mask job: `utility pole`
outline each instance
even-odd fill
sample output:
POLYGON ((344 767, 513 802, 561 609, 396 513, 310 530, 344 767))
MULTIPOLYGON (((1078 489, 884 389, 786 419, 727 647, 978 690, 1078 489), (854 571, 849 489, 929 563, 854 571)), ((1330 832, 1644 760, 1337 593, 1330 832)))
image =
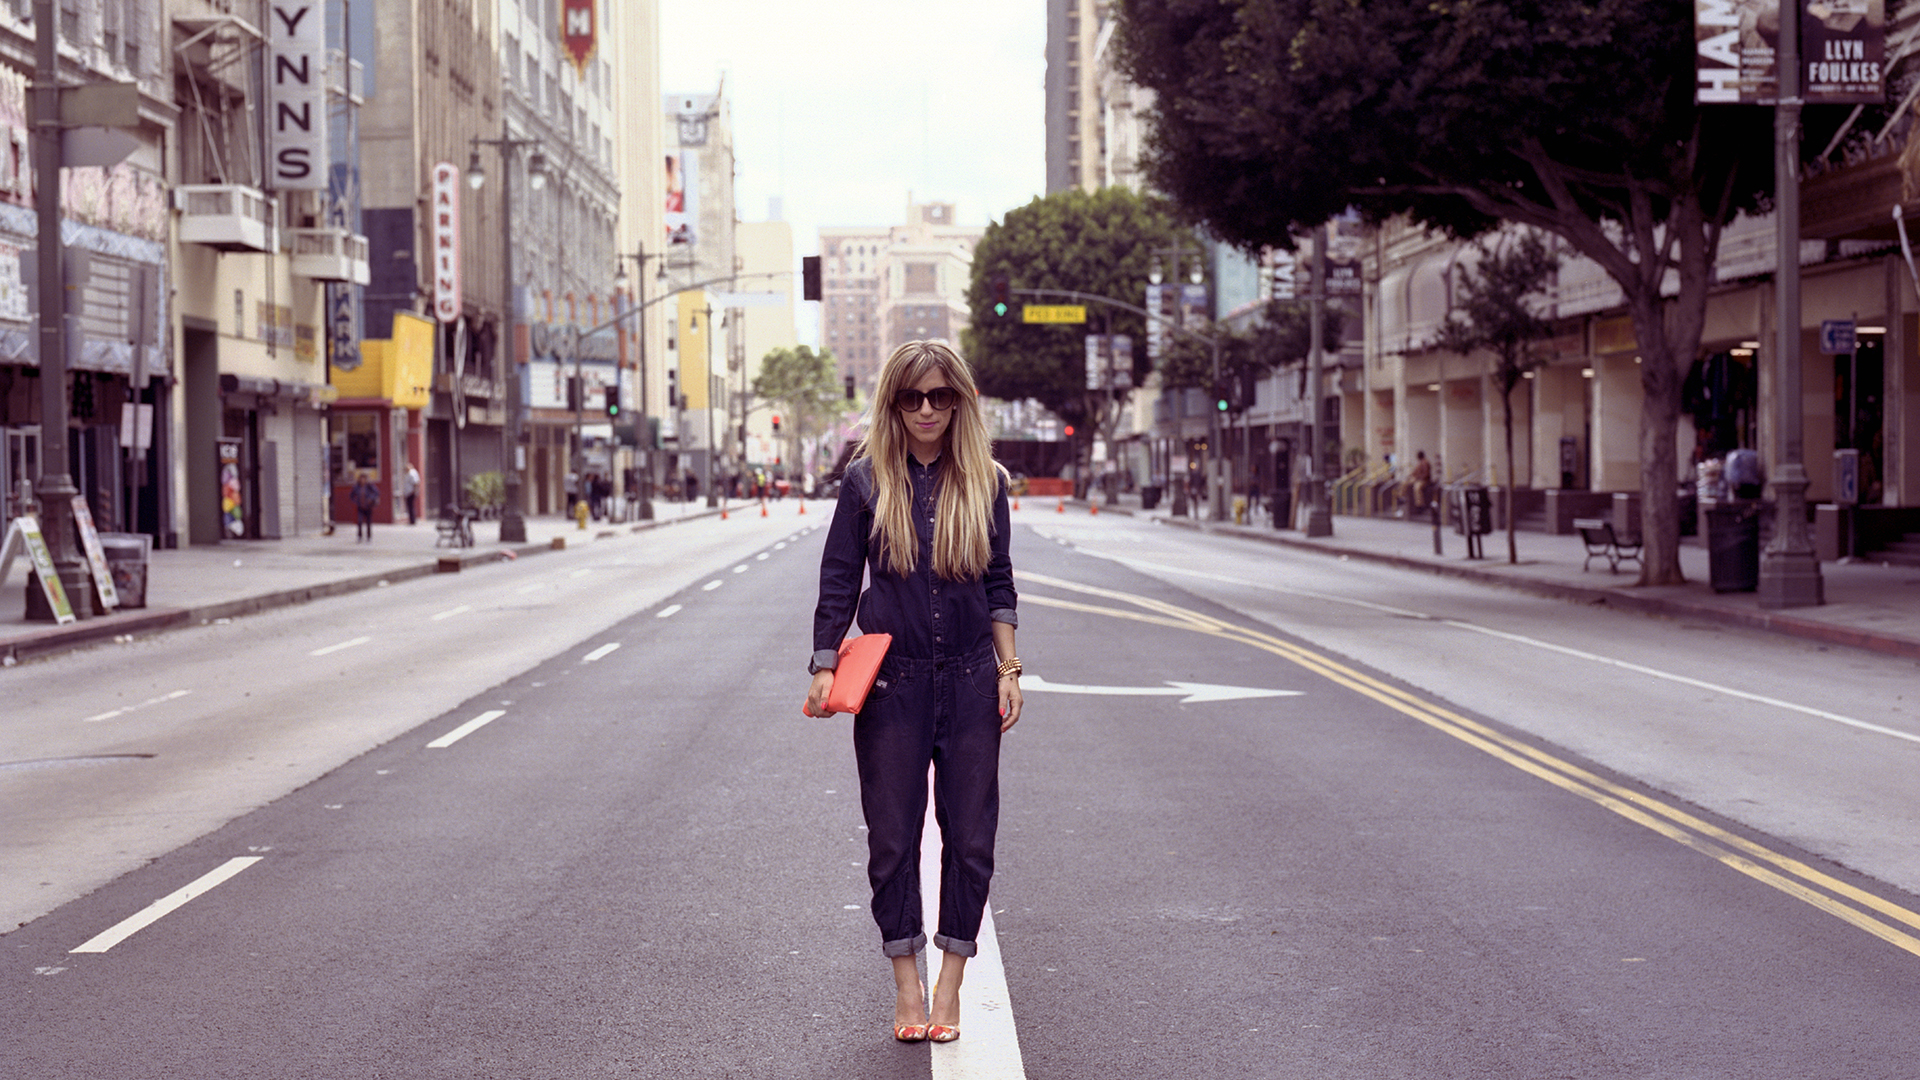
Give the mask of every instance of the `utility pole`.
MULTIPOLYGON (((62 233, 62 89, 58 80, 57 13, 52 0, 35 0, 36 68, 31 88, 33 155, 36 174, 38 330, 41 401, 41 471, 36 488, 44 537, 58 578, 74 615, 82 619, 94 614, 87 571, 79 556, 72 505, 77 492, 69 468, 69 366, 64 244, 62 233)), ((26 590, 26 617, 35 621, 55 621, 56 613, 38 588, 26 590)))
POLYGON ((1804 464, 1801 340, 1802 311, 1798 255, 1800 236, 1800 123, 1803 100, 1799 44, 1801 0, 1782 5, 1777 46, 1776 167, 1774 210, 1776 217, 1776 405, 1779 428, 1770 480, 1774 495, 1775 530, 1759 564, 1758 605, 1772 609, 1819 605, 1824 602, 1820 567, 1807 531, 1805 494, 1809 483, 1804 464))
POLYGON ((1309 307, 1310 329, 1306 431, 1307 441, 1306 504, 1302 532, 1309 537, 1331 536, 1333 531, 1321 476, 1321 453, 1320 420, 1322 397, 1322 373, 1325 347, 1323 326, 1326 297, 1326 250, 1328 239, 1328 229, 1323 223, 1315 231, 1309 307))

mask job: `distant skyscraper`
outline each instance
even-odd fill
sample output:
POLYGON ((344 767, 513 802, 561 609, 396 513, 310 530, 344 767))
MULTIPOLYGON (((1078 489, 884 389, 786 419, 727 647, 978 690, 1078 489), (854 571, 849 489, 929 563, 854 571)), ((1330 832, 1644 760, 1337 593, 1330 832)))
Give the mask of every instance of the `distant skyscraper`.
POLYGON ((1104 26, 1109 22, 1111 0, 1048 0, 1045 91, 1046 190, 1048 194, 1075 188, 1091 191, 1103 185, 1102 109, 1096 54, 1104 26))

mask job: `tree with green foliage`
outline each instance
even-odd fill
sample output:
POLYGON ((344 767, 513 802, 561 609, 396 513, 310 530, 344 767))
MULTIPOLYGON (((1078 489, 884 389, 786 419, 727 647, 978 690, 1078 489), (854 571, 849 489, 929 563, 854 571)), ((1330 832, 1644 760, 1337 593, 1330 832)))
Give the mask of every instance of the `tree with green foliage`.
POLYGON ((997 274, 1007 274, 1013 289, 1067 290, 1108 298, 1143 308, 1145 289, 1160 250, 1173 247, 1183 237, 1163 201, 1112 186, 1092 193, 1072 190, 1035 199, 988 226, 974 253, 968 300, 973 314, 962 341, 984 395, 1010 400, 1034 399, 1067 422, 1084 428, 1099 423, 1112 404, 1086 389, 1085 337, 1091 333, 1129 334, 1133 340, 1132 385, 1140 386, 1149 372, 1144 317, 1102 305, 1088 306, 1088 324, 1040 325, 1021 322, 1023 304, 1068 303, 1067 299, 1014 296, 1007 316, 994 314, 990 283, 997 274))
POLYGON ((1443 323, 1436 345, 1466 357, 1484 349, 1495 357, 1494 382, 1502 399, 1506 458, 1505 511, 1510 563, 1517 563, 1517 539, 1513 498, 1516 482, 1512 393, 1528 373, 1547 361, 1549 355, 1536 346, 1552 334, 1552 324, 1538 313, 1545 301, 1544 293, 1559 262, 1537 232, 1529 231, 1516 235, 1507 235, 1494 243, 1480 242, 1478 263, 1463 260, 1455 266, 1461 285, 1460 300, 1443 323))
MULTIPOLYGON (((752 383, 754 396, 773 404, 783 416, 782 437, 797 447, 807 432, 823 432, 844 414, 846 404, 839 379, 836 360, 830 350, 815 351, 808 344, 792 348, 776 348, 766 354, 752 383)), ((793 462, 801 461, 799 453, 782 453, 783 459, 793 462)))
MULTIPOLYGON (((1646 585, 1680 582, 1676 433, 1683 375, 1699 348, 1720 232, 1736 211, 1761 209, 1773 188, 1771 109, 1695 105, 1693 5, 1665 0, 1531 0, 1494 4, 1420 0, 1122 0, 1123 63, 1135 82, 1157 93, 1147 168, 1156 188, 1223 239, 1249 249, 1290 244, 1293 236, 1354 206, 1376 222, 1398 213, 1461 237, 1476 236, 1504 219, 1551 232, 1600 265, 1622 288, 1642 360, 1641 479, 1646 585)), ((1807 108, 1805 147, 1821 147, 1844 119, 1844 107, 1807 108)))

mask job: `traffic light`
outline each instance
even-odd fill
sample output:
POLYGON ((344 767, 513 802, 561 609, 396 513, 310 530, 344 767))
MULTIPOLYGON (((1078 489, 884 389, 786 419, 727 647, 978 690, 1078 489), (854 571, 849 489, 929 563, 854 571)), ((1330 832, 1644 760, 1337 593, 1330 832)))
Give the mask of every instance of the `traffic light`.
POLYGON ((1230 381, 1224 379, 1212 385, 1212 393, 1215 400, 1217 411, 1224 413, 1230 411, 1231 385, 1230 381))
POLYGON ((777 435, 780 431, 781 425, 781 418, 778 414, 774 414, 771 419, 772 423, 772 432, 777 435))
POLYGON ((566 389, 566 408, 570 411, 578 411, 581 406, 581 390, 580 379, 575 376, 567 376, 566 389))
POLYGON ((817 256, 806 256, 802 262, 803 290, 803 300, 818 301, 822 299, 821 280, 821 258, 817 256))
POLYGON ((1064 435, 1068 438, 1072 438, 1075 433, 1075 429, 1073 425, 1069 424, 1070 425, 1064 425, 1064 435))
POLYGON ((620 394, 618 386, 607 386, 605 390, 605 414, 611 420, 617 420, 621 413, 620 394))
POLYGON ((855 377, 851 374, 846 374, 844 378, 845 396, 846 400, 851 401, 855 400, 855 377))
POLYGON ((1007 274, 1001 273, 993 276, 990 282, 991 296, 994 314, 999 317, 1003 317, 1007 315, 1010 309, 1010 279, 1007 274))

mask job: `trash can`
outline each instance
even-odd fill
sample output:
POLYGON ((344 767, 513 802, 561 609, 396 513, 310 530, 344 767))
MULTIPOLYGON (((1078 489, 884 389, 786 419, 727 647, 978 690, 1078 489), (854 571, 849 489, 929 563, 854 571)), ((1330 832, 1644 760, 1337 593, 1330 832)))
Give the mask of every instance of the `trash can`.
POLYGON ((1760 554, 1760 516, 1758 503, 1723 503, 1706 508, 1708 536, 1710 584, 1714 592, 1756 591, 1758 586, 1760 554))
POLYGON ((1161 488, 1156 485, 1147 485, 1140 488, 1141 501, 1143 510, 1152 510, 1156 508, 1161 496, 1161 488))
POLYGON ((146 604, 146 588, 151 538, 145 534, 101 533, 99 538, 119 602, 119 608, 144 608, 146 604))

